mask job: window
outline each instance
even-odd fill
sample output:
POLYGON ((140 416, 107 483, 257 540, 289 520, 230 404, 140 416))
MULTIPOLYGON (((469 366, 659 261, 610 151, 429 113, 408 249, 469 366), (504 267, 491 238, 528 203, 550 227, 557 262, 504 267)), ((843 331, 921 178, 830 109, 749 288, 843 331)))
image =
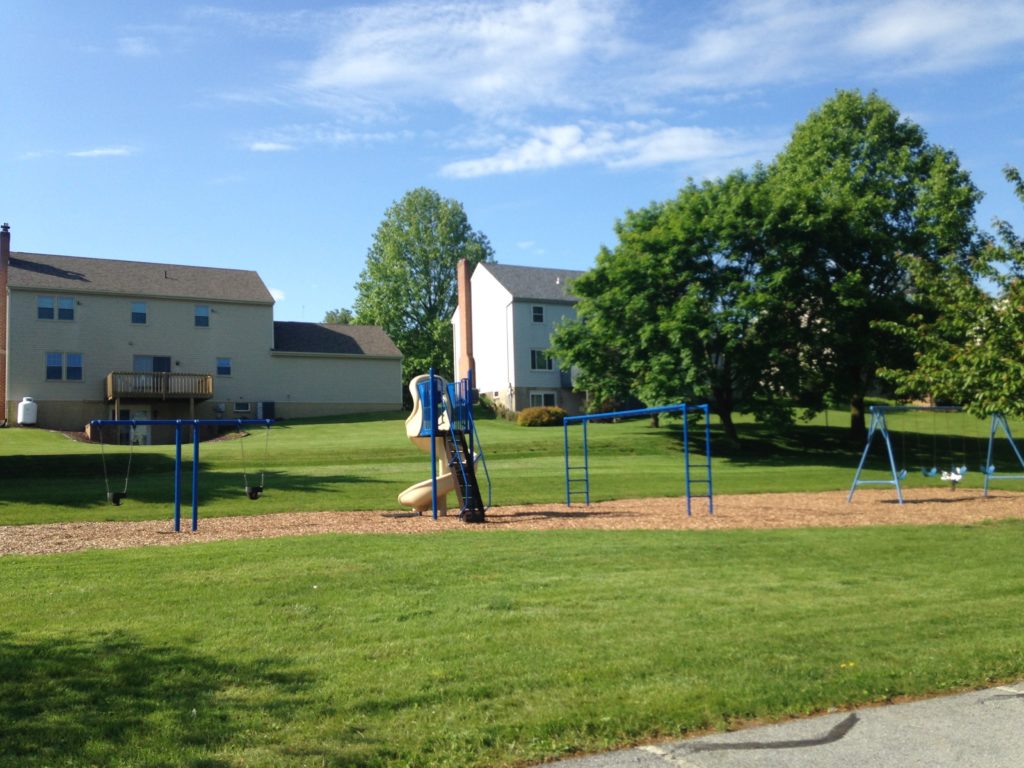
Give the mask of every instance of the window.
POLYGON ((46 355, 46 380, 62 380, 63 376, 63 354, 59 352, 48 352, 46 355))
POLYGON ((248 402, 242 402, 241 401, 233 403, 233 413, 249 413, 251 410, 251 404, 248 402))
POLYGON ((224 376, 230 376, 232 372, 232 360, 228 357, 217 357, 217 375, 224 376))
POLYGON ((532 321, 535 323, 544 323, 544 306, 532 306, 532 321))
POLYGON ((65 379, 69 381, 81 381, 83 378, 82 354, 78 353, 66 353, 65 379))
POLYGON ((55 318, 54 298, 52 297, 41 296, 37 298, 37 315, 38 319, 49 319, 51 320, 55 318))
POLYGON ((135 355, 133 358, 133 371, 140 373, 167 373, 171 371, 171 358, 167 356, 135 355))
POLYGON ((83 357, 81 353, 46 352, 46 379, 50 381, 83 381, 83 357))
POLYGON ((74 320, 75 304, 75 299, 71 297, 58 297, 58 320, 74 320))
POLYGON ((553 407, 556 405, 555 398, 555 393, 551 392, 530 392, 530 407, 553 407))
POLYGON ((147 302, 132 302, 131 307, 131 323, 136 324, 147 324, 147 302))
POLYGON ((73 321, 75 317, 76 300, 72 297, 37 296, 37 319, 51 320, 56 319, 68 321, 73 321))
POLYGON ((531 370, 553 370, 553 359, 549 356, 545 350, 539 350, 533 349, 531 352, 531 370))
POLYGON ((204 305, 196 305, 194 313, 194 325, 197 327, 209 327, 209 316, 210 310, 208 306, 204 305))

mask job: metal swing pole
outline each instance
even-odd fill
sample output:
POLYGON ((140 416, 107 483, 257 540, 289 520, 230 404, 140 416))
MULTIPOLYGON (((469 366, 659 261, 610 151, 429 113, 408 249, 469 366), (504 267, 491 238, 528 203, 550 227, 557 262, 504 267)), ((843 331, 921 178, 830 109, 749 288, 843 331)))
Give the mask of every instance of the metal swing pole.
POLYGON ((848 503, 852 502, 852 498, 856 489, 860 485, 894 485, 900 505, 904 503, 904 499, 892 448, 886 424, 884 408, 877 406, 870 406, 872 417, 867 439, 848 497, 848 503), (892 476, 891 480, 860 480, 876 431, 880 433, 885 446, 892 476))
POLYGON ((181 503, 181 429, 182 423, 180 419, 175 422, 175 456, 174 479, 174 528, 175 532, 180 532, 180 525, 181 515, 180 511, 181 503))

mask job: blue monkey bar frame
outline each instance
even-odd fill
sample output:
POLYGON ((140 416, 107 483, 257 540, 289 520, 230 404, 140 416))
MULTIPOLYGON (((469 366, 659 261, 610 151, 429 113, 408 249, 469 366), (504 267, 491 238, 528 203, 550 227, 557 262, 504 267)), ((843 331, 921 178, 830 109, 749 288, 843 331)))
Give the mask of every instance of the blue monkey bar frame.
POLYGON ((566 506, 571 506, 572 495, 584 495, 586 505, 590 505, 588 426, 589 422, 638 417, 666 413, 679 413, 682 417, 682 434, 685 480, 684 485, 687 515, 692 517, 692 500, 694 496, 708 498, 708 513, 713 515, 713 499, 710 428, 710 409, 708 404, 693 405, 681 403, 675 405, 564 417, 563 423, 566 489, 566 506), (705 449, 702 464, 691 464, 689 420, 691 414, 703 414, 705 449), (569 434, 569 424, 582 423, 583 464, 574 466, 570 464, 569 434), (706 494, 693 494, 694 485, 706 485, 706 494), (693 477, 692 470, 704 470, 703 476, 693 477), (582 470, 582 476, 572 477, 572 470, 582 470), (574 490, 572 486, 583 484, 583 490, 574 490))
POLYGON ((192 426, 193 447, 192 468, 192 508, 191 531, 196 532, 198 525, 198 478, 199 456, 199 426, 236 426, 261 424, 268 428, 274 423, 274 419, 226 419, 130 420, 92 420, 90 424, 96 426, 175 426, 174 502, 174 531, 180 533, 181 525, 182 445, 182 426, 192 426))

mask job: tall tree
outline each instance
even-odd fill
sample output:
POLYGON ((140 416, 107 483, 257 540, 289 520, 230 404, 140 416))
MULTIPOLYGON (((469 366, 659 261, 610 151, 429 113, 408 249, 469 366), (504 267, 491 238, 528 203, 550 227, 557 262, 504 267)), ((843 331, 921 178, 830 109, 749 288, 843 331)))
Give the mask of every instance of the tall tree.
POLYGON ((354 314, 351 309, 345 308, 339 308, 326 311, 323 322, 329 324, 352 324, 354 319, 354 314))
POLYGON ((856 91, 840 91, 795 128, 790 142, 770 167, 772 212, 766 224, 774 242, 772 270, 785 277, 784 290, 802 298, 806 308, 804 330, 813 337, 807 345, 819 351, 811 364, 821 373, 826 395, 850 403, 851 434, 860 440, 864 433, 864 398, 876 381, 876 369, 897 361, 907 352, 893 335, 872 328, 872 320, 903 321, 912 310, 909 274, 901 257, 908 254, 935 265, 948 254, 958 261, 968 257, 975 242, 974 211, 980 195, 953 153, 928 142, 923 130, 874 93, 864 96, 856 91))
POLYGON ((486 236, 473 230, 459 201, 441 197, 435 190, 418 188, 408 192, 387 210, 368 251, 366 264, 356 285, 355 315, 358 323, 381 325, 403 353, 403 379, 404 383, 433 366, 437 372, 450 377, 452 373, 452 335, 451 318, 457 306, 456 264, 464 257, 471 266, 484 261, 493 261, 493 251, 486 236))
POLYGON ((737 171, 722 181, 687 184, 674 200, 629 213, 617 225, 618 246, 600 251, 595 268, 572 283, 578 297, 576 321, 560 326, 553 337, 553 347, 562 361, 580 369, 578 385, 598 399, 618 399, 629 393, 652 405, 681 400, 709 403, 732 439, 736 437, 732 416, 737 409, 775 417, 788 414, 786 395, 795 388, 795 355, 785 335, 793 315, 759 267, 764 258, 762 237, 764 171, 758 168, 751 176, 737 171))
MULTIPOLYGON (((1010 415, 1024 415, 1024 242, 1005 221, 995 221, 1000 243, 990 242, 970 259, 959 260, 949 255, 937 266, 920 259, 907 259, 923 309, 911 317, 908 323, 888 324, 886 329, 905 338, 914 350, 914 365, 884 370, 880 373, 896 385, 897 393, 908 397, 928 396, 957 403, 979 417, 999 413, 1010 415)), ((1004 171, 1018 198, 1024 203, 1024 183, 1014 167, 1004 171)))

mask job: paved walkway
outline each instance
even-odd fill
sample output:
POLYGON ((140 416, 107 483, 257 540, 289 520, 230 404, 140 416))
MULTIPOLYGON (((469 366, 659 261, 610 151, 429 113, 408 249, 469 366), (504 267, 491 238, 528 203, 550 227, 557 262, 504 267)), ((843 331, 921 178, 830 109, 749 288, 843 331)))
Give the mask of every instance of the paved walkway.
POLYGON ((991 689, 903 704, 873 707, 680 741, 552 763, 559 768, 1012 768, 1024 767, 1024 680, 1014 684, 991 689))

